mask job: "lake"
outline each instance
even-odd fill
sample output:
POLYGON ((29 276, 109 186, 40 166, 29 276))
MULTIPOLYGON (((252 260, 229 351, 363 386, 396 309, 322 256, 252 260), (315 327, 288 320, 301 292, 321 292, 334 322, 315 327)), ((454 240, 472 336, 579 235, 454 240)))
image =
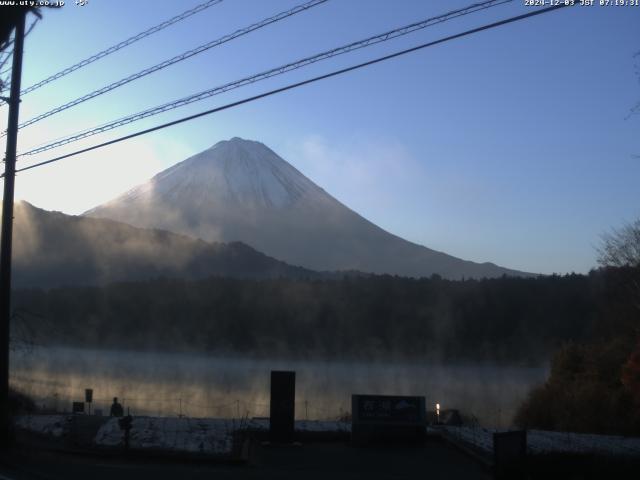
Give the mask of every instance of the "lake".
POLYGON ((84 388, 92 388, 94 399, 92 409, 108 414, 112 398, 117 396, 122 404, 134 415, 221 417, 268 416, 270 370, 296 370, 296 417, 300 419, 331 419, 351 411, 351 394, 425 395, 428 409, 434 409, 437 402, 442 409, 457 408, 467 415, 473 415, 485 426, 505 427, 509 425, 518 406, 531 388, 545 381, 548 374, 548 367, 512 367, 485 365, 451 365, 427 363, 249 359, 201 354, 159 353, 69 348, 36 348, 11 354, 11 385, 35 399, 40 406, 59 411, 70 411, 72 401, 84 401, 84 388))

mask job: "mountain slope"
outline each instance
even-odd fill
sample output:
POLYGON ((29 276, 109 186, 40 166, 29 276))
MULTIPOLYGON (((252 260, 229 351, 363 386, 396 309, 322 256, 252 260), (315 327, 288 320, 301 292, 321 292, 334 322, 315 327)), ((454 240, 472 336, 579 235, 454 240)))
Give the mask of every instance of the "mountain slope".
POLYGON ((464 277, 494 277, 504 275, 528 275, 491 264, 470 262, 412 243, 383 230, 340 203, 267 147, 258 142, 235 138, 222 142, 160 173, 147 182, 111 201, 86 212, 86 216, 113 219, 141 227, 159 228, 195 236, 210 241, 242 241, 262 252, 291 264, 315 270, 351 270, 419 277, 437 274, 453 279, 464 277))
POLYGON ((66 285, 98 285, 120 280, 139 280, 160 277, 195 279, 215 275, 241 278, 314 277, 318 274, 270 258, 242 243, 216 244, 165 231, 142 229, 111 220, 80 217, 42 210, 24 202, 17 202, 15 208, 13 260, 13 284, 15 288, 36 286, 47 287, 66 285))

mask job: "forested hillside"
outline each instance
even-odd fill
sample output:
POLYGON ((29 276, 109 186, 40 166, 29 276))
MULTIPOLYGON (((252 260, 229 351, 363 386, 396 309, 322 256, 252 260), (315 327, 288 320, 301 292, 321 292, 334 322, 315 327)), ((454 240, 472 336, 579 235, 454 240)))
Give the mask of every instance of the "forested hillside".
POLYGON ((482 280, 450 281, 435 277, 419 280, 388 276, 348 277, 337 280, 300 280, 284 279, 256 280, 217 278, 195 281, 161 279, 143 282, 113 284, 103 287, 36 289, 15 291, 15 305, 23 322, 37 335, 39 342, 125 348, 238 352, 255 355, 326 356, 333 358, 360 357, 390 357, 464 361, 469 359, 515 363, 547 361, 551 352, 567 342, 585 340, 604 327, 597 321, 609 307, 616 290, 608 286, 615 274, 614 270, 599 270, 587 275, 550 276, 535 278, 504 278, 482 280))

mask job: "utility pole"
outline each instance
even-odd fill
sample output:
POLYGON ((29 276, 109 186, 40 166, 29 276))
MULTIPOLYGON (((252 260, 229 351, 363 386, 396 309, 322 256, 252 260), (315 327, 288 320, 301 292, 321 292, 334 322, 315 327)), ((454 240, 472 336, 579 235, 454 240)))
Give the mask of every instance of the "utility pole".
POLYGON ((10 95, 6 146, 3 203, 0 245, 0 448, 5 449, 10 445, 9 390, 9 349, 11 308, 10 304, 11 296, 11 269, 15 170, 21 83, 21 77, 26 11, 26 8, 16 18, 10 95))

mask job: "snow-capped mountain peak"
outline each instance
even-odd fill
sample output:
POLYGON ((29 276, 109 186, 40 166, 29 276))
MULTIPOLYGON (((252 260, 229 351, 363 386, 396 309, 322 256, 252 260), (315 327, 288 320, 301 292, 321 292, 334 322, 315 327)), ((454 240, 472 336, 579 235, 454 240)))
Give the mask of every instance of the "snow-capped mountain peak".
POLYGON ((160 173, 147 182, 119 197, 86 213, 90 216, 114 219, 136 226, 158 228, 201 238, 208 241, 241 241, 268 255, 294 265, 317 270, 355 270, 420 277, 436 273, 447 278, 498 276, 505 274, 522 274, 487 263, 480 264, 459 259, 407 241, 381 229, 335 199, 262 143, 236 138, 216 144, 160 173))
POLYGON ((294 204, 303 196, 317 194, 319 189, 303 175, 262 143, 234 137, 230 140, 220 141, 210 148, 164 171, 151 180, 156 193, 174 197, 186 194, 207 196, 201 201, 227 204, 238 204, 256 208, 280 208, 294 204))

